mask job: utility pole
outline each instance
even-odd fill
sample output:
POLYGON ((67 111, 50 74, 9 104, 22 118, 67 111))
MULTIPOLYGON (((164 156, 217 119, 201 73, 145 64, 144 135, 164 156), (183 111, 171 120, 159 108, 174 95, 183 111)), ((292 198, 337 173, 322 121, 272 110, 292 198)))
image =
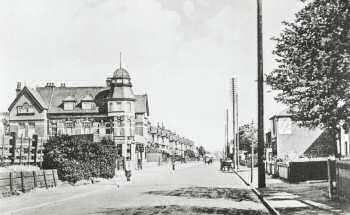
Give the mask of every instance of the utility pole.
MULTIPOLYGON (((236 100, 236 132, 237 130, 236 135, 236 151, 237 167, 236 167, 238 171, 239 167, 239 160, 240 156, 239 155, 240 149, 239 130, 239 125, 238 121, 239 117, 238 110, 238 91, 237 89, 236 91, 236 98, 235 96, 236 100)), ((237 88, 238 89, 238 85, 237 88)))
POLYGON ((234 148, 234 152, 232 155, 232 161, 234 164, 235 171, 236 170, 238 170, 237 158, 236 153, 237 155, 236 136, 236 120, 235 115, 236 109, 235 111, 236 103, 236 93, 235 78, 232 78, 232 129, 233 133, 232 138, 234 148))
POLYGON ((263 96, 264 88, 263 65, 263 46, 262 23, 262 0, 257 0, 257 49, 258 71, 258 87, 257 85, 258 91, 258 188, 266 187, 265 174, 265 167, 263 162, 264 152, 264 94, 263 96))
POLYGON ((226 158, 228 158, 230 153, 229 144, 229 140, 228 135, 229 137, 228 132, 228 120, 229 122, 228 117, 228 109, 226 109, 226 124, 225 128, 226 138, 225 140, 226 144, 226 151, 227 149, 226 153, 226 155, 227 153, 226 158))

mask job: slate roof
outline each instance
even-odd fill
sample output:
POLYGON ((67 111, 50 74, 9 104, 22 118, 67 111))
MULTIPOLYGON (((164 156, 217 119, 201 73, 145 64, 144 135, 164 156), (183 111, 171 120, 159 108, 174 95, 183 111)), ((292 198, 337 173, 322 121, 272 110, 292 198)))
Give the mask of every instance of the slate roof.
POLYGON ((130 99, 134 100, 135 98, 134 94, 131 88, 127 87, 116 87, 113 92, 112 98, 117 99, 130 99))
POLYGON ((102 87, 39 87, 35 89, 41 96, 48 105, 48 113, 96 113, 103 112, 103 108, 104 104, 100 101, 101 99, 99 95, 105 90, 108 90, 108 88, 102 87), (96 107, 91 110, 81 110, 81 101, 88 95, 95 97, 96 107), (67 111, 63 109, 63 101, 68 99, 71 100, 75 100, 77 106, 72 110, 67 111))
POLYGON ((283 110, 277 114, 274 114, 274 115, 270 117, 270 120, 277 117, 287 117, 292 116, 288 111, 288 109, 285 109, 283 110))
MULTIPOLYGON (((107 113, 107 108, 106 99, 110 98, 114 95, 108 87, 100 87, 39 87, 35 89, 32 89, 34 96, 42 101, 47 106, 49 114, 80 113, 107 113), (83 110, 81 107, 81 102, 83 101, 90 100, 90 98, 96 103, 95 107, 91 110, 83 110), (76 102, 75 110, 63 110, 63 101, 68 99, 76 102)), ((135 105, 135 113, 148 113, 148 106, 147 95, 135 95, 136 100, 135 105)))

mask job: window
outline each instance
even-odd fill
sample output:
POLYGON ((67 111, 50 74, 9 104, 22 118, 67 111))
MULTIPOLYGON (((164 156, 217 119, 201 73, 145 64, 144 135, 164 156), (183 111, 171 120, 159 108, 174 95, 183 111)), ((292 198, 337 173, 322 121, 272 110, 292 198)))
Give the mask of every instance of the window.
POLYGON ((136 134, 140 136, 143 136, 143 127, 136 127, 136 134))
POLYGON ((90 128, 91 126, 91 122, 89 121, 83 121, 82 124, 84 128, 90 128))
POLYGON ((23 136, 24 138, 25 134, 25 123, 24 122, 20 122, 19 124, 18 131, 18 137, 22 137, 23 136))
POLYGON ((115 111, 114 110, 114 106, 112 101, 110 104, 109 102, 109 112, 115 111))
POLYGON ((132 107, 131 102, 128 102, 127 105, 127 112, 132 112, 132 107))
POLYGON ((74 108, 74 102, 64 102, 64 110, 73 110, 74 108))
POLYGON ((35 133, 35 122, 29 122, 28 125, 28 136, 31 138, 35 133))
POLYGON ((125 136, 125 129, 124 128, 120 128, 120 132, 119 136, 125 136))
POLYGON ((120 102, 116 102, 116 111, 122 111, 122 103, 120 102))
POLYGON ((105 125, 106 129, 106 134, 111 134, 111 125, 108 121, 105 125))
POLYGON ((71 121, 66 121, 65 124, 66 127, 69 128, 73 128, 73 122, 71 121))
POLYGON ((82 109, 85 110, 92 110, 93 108, 93 103, 91 102, 82 102, 82 109))
POLYGON ((21 106, 17 106, 17 114, 34 114, 34 109, 32 105, 30 105, 26 102, 21 106))
POLYGON ((56 136, 58 134, 57 123, 51 122, 51 134, 52 136, 56 136))

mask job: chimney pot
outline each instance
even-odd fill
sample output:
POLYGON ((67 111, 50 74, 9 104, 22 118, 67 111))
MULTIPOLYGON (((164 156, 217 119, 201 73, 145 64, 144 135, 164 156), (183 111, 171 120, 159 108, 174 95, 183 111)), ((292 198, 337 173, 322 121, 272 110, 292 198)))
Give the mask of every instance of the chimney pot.
POLYGON ((16 93, 17 96, 21 90, 21 82, 17 82, 16 93))

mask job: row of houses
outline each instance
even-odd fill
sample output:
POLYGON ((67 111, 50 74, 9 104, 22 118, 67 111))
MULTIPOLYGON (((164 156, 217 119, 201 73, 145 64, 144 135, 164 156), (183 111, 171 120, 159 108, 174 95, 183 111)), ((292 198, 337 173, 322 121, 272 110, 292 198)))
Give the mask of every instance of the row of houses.
POLYGON ((33 88, 26 86, 22 87, 21 82, 17 83, 16 92, 16 96, 10 105, 6 117, 8 124, 8 132, 15 132, 18 138, 22 138, 31 137, 36 134, 39 138, 47 139, 52 136, 59 135, 93 135, 94 141, 98 141, 105 137, 111 138, 117 147, 119 156, 127 159, 134 160, 146 158, 147 152, 153 149, 165 153, 172 153, 181 156, 185 156, 185 150, 195 151, 194 142, 158 124, 157 126, 152 125, 150 120, 149 101, 147 94, 143 94, 139 95, 134 93, 131 79, 128 71, 120 65, 114 72, 112 76, 107 78, 105 86, 92 86, 72 87, 65 84, 56 87, 54 83, 48 83, 44 86, 33 88))

